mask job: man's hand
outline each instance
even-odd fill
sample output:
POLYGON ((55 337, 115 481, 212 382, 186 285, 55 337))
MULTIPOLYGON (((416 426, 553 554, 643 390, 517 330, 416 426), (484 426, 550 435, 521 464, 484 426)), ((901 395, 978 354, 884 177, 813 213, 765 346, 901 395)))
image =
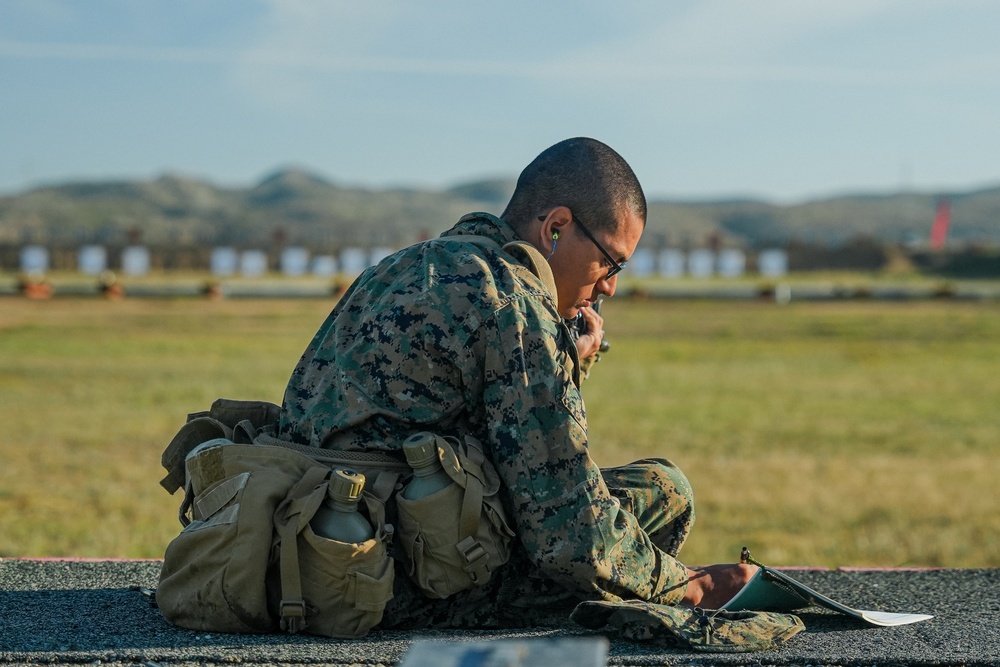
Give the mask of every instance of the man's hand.
POLYGON ((586 333, 581 334, 578 338, 576 342, 580 358, 585 359, 598 353, 600 348, 601 342, 604 336, 604 320, 602 316, 591 307, 583 307, 578 310, 584 320, 586 333))
POLYGON ((688 568, 689 581, 685 596, 681 603, 690 606, 696 606, 708 609, 717 609, 730 600, 749 580, 758 570, 758 566, 746 564, 718 564, 695 570, 688 568))

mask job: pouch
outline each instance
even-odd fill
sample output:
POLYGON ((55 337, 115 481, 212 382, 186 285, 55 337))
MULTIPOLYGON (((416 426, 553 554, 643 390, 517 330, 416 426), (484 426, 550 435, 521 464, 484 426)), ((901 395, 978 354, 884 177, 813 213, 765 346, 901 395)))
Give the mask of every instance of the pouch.
POLYGON ((201 631, 252 633, 269 632, 280 628, 292 633, 301 631, 333 637, 360 637, 381 620, 383 610, 392 593, 394 566, 386 546, 393 530, 385 520, 385 505, 406 463, 379 455, 348 455, 289 444, 268 435, 251 418, 267 426, 278 407, 267 403, 219 400, 208 413, 194 413, 164 452, 163 463, 169 474, 162 484, 169 490, 185 489, 179 515, 184 530, 167 546, 156 595, 157 604, 166 619, 175 625, 201 631), (370 484, 366 484, 365 500, 376 531, 375 538, 355 545, 315 536, 308 524, 326 494, 331 469, 355 461, 363 466, 370 484))
POLYGON ((374 538, 362 543, 348 543, 317 536, 308 524, 299 536, 299 560, 303 594, 309 607, 307 631, 312 634, 341 638, 354 638, 363 636, 382 619, 384 608, 393 595, 394 567, 383 542, 374 538))
POLYGON ((275 532, 271 521, 275 509, 285 498, 290 488, 311 469, 317 470, 312 474, 321 479, 326 470, 315 466, 313 460, 294 452, 277 451, 273 448, 229 443, 203 449, 187 460, 186 506, 190 507, 190 519, 182 531, 167 547, 156 593, 157 605, 167 620, 179 626, 202 631, 235 632, 268 632, 278 627, 277 617, 268 606, 266 575, 271 563, 275 532))
POLYGON ((508 561, 510 554, 510 543, 514 535, 507 522, 498 495, 500 480, 492 464, 486 460, 480 443, 474 437, 466 436, 464 444, 455 438, 437 436, 438 453, 444 469, 454 483, 429 496, 414 500, 404 498, 401 493, 395 496, 398 515, 396 531, 407 560, 407 573, 425 595, 434 598, 446 598, 458 592, 486 584, 495 570, 508 561))

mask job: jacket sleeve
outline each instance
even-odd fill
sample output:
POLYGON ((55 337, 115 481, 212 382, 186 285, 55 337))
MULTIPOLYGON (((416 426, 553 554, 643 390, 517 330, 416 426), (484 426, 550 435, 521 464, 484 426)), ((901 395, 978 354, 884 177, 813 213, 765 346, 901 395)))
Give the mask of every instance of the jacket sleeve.
POLYGON ((542 297, 528 295, 509 303, 483 324, 477 344, 484 358, 482 408, 491 456, 505 486, 517 533, 532 562, 550 577, 585 596, 603 599, 639 599, 671 604, 679 601, 686 590, 687 568, 653 544, 636 519, 609 492, 598 466, 592 461, 587 448, 587 422, 582 398, 572 376, 575 357, 568 349, 573 343, 568 331, 542 297))

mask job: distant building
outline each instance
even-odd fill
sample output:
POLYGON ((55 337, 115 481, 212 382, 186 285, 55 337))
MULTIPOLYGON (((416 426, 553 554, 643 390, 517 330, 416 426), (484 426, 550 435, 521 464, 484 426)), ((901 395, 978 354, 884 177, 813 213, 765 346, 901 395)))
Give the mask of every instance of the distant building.
POLYGON ((355 275, 359 274, 369 266, 369 255, 362 248, 350 247, 342 250, 340 257, 340 262, 341 272, 347 275, 355 275))
POLYGON ((338 263, 336 258, 331 255, 320 255, 313 258, 312 263, 311 272, 315 275, 321 277, 332 277, 338 273, 338 263))
POLYGON ((655 255, 651 250, 643 248, 638 248, 628 260, 628 268, 629 274, 638 277, 647 277, 654 273, 656 266, 655 255))

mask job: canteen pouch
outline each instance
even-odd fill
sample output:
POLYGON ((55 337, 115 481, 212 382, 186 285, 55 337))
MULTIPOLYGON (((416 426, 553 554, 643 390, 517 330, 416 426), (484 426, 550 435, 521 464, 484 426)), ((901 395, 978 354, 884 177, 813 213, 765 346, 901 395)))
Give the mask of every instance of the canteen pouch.
POLYGON ((514 534, 507 523, 498 495, 500 481, 494 467, 484 456, 481 445, 475 438, 466 435, 464 445, 457 438, 437 436, 438 454, 444 469, 454 483, 426 497, 414 500, 404 498, 402 493, 396 493, 397 533, 407 561, 406 568, 410 577, 426 596, 442 599, 461 591, 485 584, 496 569, 508 561, 510 554, 510 542, 514 534))
MULTIPOLYGON (((309 480, 303 480, 302 485, 293 490, 275 514, 275 522, 281 541, 282 583, 282 609, 294 614, 296 605, 302 604, 305 631, 312 634, 338 638, 360 638, 381 621, 386 604, 392 597, 394 562, 386 550, 386 532, 380 524, 373 538, 360 543, 348 543, 316 535, 308 522, 316 512, 327 493, 327 481, 312 488, 309 480), (298 573, 293 571, 297 563, 298 573), (286 563, 293 565, 285 569, 286 563)), ((287 627, 283 624, 284 629, 294 632, 301 628, 287 627)))
POLYGON ((338 638, 360 638, 381 621, 386 604, 392 597, 394 574, 393 562, 381 540, 374 538, 362 543, 347 543, 317 536, 308 525, 299 536, 300 566, 303 594, 311 607, 307 631, 312 634, 338 638))

